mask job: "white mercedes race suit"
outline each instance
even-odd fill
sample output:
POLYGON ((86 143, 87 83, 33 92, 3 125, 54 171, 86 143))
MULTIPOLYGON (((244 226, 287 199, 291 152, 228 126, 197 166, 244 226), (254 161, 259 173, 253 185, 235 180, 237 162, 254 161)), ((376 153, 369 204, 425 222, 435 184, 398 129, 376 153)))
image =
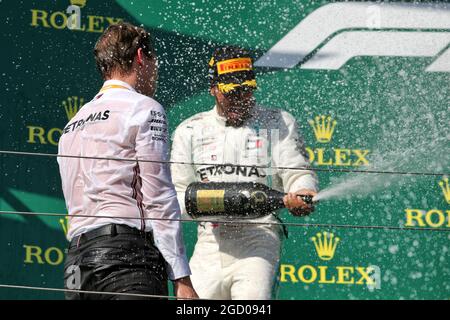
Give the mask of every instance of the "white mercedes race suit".
MULTIPOLYGON (((218 115, 216 107, 209 111, 197 114, 181 123, 175 131, 172 148, 171 161, 189 163, 185 164, 173 163, 171 168, 173 180, 182 212, 185 216, 184 192, 189 184, 196 181, 237 182, 259 182, 279 191, 292 192, 305 188, 317 191, 318 185, 316 175, 311 171, 306 170, 272 169, 259 168, 255 166, 288 167, 305 167, 308 162, 302 139, 299 135, 295 119, 287 112, 277 109, 270 109, 254 106, 251 117, 240 127, 226 126, 225 118, 218 115)), ((190 263, 194 287, 201 298, 222 299, 271 299, 279 262, 282 233, 282 228, 278 225, 263 224, 203 223, 198 226, 198 239, 190 263)), ((257 222, 279 222, 274 214, 251 220, 257 222)))

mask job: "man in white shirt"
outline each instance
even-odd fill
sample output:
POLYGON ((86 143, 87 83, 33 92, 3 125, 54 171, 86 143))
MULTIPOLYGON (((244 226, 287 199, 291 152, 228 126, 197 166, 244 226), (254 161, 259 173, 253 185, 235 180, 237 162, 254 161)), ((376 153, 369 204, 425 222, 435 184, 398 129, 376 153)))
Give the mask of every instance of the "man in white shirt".
POLYGON ((67 237, 70 243, 65 269, 65 288, 72 289, 118 293, 114 295, 101 295, 67 292, 66 299, 115 299, 138 298, 124 293, 168 296, 167 277, 174 282, 175 295, 179 298, 197 298, 190 280, 190 269, 187 261, 180 222, 180 211, 168 164, 168 127, 166 115, 162 106, 152 98, 156 89, 157 71, 157 58, 150 44, 150 36, 145 30, 127 23, 121 23, 109 27, 98 40, 94 50, 96 62, 105 82, 98 94, 77 113, 65 127, 59 143, 58 159, 64 195, 70 217, 67 237))
MULTIPOLYGON (((181 123, 175 131, 172 148, 172 176, 183 212, 185 204, 184 193, 189 184, 196 181, 229 182, 257 182, 287 193, 284 199, 285 206, 296 216, 306 215, 313 211, 313 206, 304 202, 298 195, 307 195, 314 196, 318 190, 318 183, 315 173, 309 170, 287 169, 291 168, 303 168, 309 164, 302 139, 299 135, 295 119, 288 112, 278 109, 269 109, 256 105, 253 95, 256 83, 252 59, 247 51, 234 47, 224 47, 216 50, 209 64, 210 92, 215 98, 216 104, 212 110, 197 114, 181 123), (272 169, 263 169, 266 165, 272 169)), ((252 220, 261 224, 226 223, 201 223, 198 228, 198 239, 190 264, 192 271, 192 281, 195 289, 201 298, 224 299, 271 299, 279 262, 282 232, 278 218, 275 213, 252 220)))

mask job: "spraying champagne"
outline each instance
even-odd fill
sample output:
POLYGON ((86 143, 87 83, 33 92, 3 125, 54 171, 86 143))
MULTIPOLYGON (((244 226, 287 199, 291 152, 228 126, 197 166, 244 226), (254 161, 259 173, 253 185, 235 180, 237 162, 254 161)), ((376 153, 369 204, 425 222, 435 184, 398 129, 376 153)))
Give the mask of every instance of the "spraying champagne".
MULTIPOLYGON (((285 193, 272 189, 261 183, 247 182, 236 183, 226 182, 209 182, 205 183, 199 182, 194 182, 187 187, 185 195, 185 204, 187 212, 193 219, 202 217, 215 218, 221 218, 225 217, 230 218, 257 218, 271 213, 274 211, 285 207, 283 200, 285 193)), ((313 205, 312 196, 301 195, 302 200, 308 204, 313 205)))

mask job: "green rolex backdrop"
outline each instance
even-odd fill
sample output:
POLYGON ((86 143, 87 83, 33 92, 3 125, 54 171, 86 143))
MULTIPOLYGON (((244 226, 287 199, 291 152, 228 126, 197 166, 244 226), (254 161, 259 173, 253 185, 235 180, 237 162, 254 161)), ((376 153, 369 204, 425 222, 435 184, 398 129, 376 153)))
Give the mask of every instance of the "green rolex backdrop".
MULTIPOLYGON (((287 211, 280 214, 283 220, 313 226, 289 226, 289 239, 285 238, 276 291, 277 299, 448 299, 450 295, 450 232, 450 189, 447 175, 450 171, 449 141, 450 71, 450 5, 444 1, 338 2, 306 0, 197 1, 167 0, 138 1, 60 0, 53 1, 3 0, 0 4, 0 13, 3 29, 1 35, 0 150, 55 154, 62 128, 79 109, 96 94, 102 83, 95 66, 92 52, 95 41, 108 25, 124 20, 145 26, 153 35, 160 62, 160 74, 157 99, 167 108, 172 132, 181 121, 198 112, 212 108, 214 101, 208 93, 207 63, 214 48, 226 44, 240 45, 254 52, 258 86, 256 96, 259 103, 268 107, 285 109, 296 117, 312 164, 318 171, 323 197, 315 212, 307 218, 293 218, 287 211), (352 173, 347 170, 387 171, 392 173, 352 173)), ((63 266, 67 244, 65 237, 67 223, 64 217, 21 215, 12 212, 66 213, 56 157, 16 155, 1 153, 0 163, 0 284, 56 288, 63 288, 63 266)), ((64 298, 62 293, 0 287, 0 297, 4 299, 47 299, 64 298)), ((196 224, 184 223, 185 238, 190 256, 196 239, 196 224)))

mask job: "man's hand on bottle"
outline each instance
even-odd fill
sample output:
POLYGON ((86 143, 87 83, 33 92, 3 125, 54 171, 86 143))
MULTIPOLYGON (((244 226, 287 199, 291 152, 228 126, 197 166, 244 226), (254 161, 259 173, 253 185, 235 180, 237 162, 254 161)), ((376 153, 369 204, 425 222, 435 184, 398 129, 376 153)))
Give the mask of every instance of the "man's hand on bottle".
POLYGON ((173 281, 174 287, 174 291, 177 298, 178 299, 197 299, 199 298, 192 284, 189 276, 182 278, 173 281))
POLYGON ((314 196, 318 194, 311 190, 306 189, 302 189, 295 192, 291 192, 284 196, 283 201, 287 209, 295 216, 303 216, 308 215, 314 211, 314 206, 310 204, 305 203, 299 195, 305 195, 314 196))

